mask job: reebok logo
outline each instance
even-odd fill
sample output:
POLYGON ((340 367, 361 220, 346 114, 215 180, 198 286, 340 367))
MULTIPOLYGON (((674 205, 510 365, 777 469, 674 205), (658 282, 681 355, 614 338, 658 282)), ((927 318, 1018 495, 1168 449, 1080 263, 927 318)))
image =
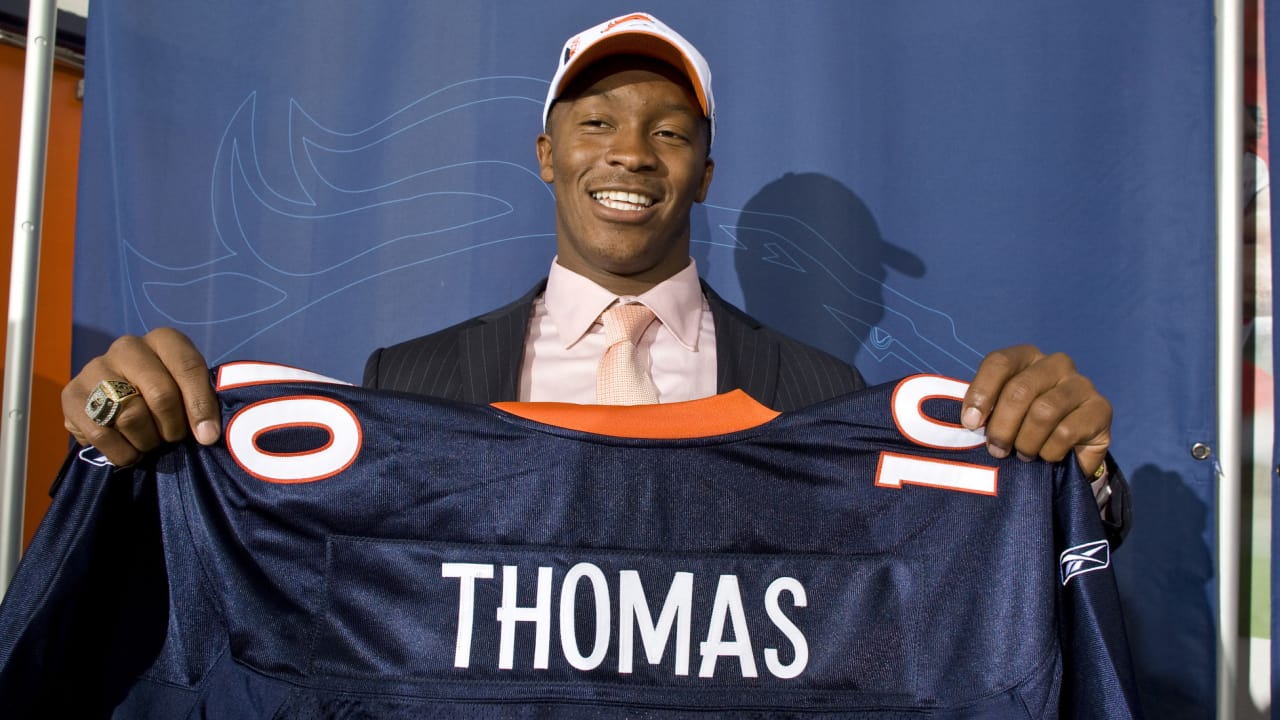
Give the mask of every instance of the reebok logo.
POLYGON ((1065 586, 1071 578, 1086 573, 1107 568, 1109 564, 1109 543, 1105 540, 1101 540, 1076 546, 1065 550, 1060 556, 1060 570, 1061 582, 1065 586))
POLYGON ((78 457, 81 461, 97 467, 103 467, 111 465, 110 461, 93 447, 86 447, 78 453, 78 457))

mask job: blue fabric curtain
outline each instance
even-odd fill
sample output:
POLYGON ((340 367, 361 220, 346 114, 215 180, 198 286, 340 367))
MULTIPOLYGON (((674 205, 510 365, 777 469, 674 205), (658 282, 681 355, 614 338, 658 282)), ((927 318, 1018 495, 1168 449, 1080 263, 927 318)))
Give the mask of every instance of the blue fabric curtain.
MULTIPOLYGON (((1212 3, 1187 0, 1045 0, 1041 2, 652 0, 646 8, 697 43, 712 65, 719 108, 715 178, 708 201, 694 212, 694 258, 713 287, 767 323, 849 360, 873 382, 923 370, 969 378, 986 351, 1023 341, 1070 353, 1115 405, 1114 452, 1131 479, 1136 507, 1134 531, 1116 557, 1148 714, 1155 718, 1206 717, 1214 707, 1212 464, 1191 458, 1190 445, 1214 440, 1212 3)), ((90 29, 77 252, 75 350, 77 367, 117 336, 171 324, 194 337, 211 363, 240 358, 280 361, 356 381, 370 349, 443 327, 515 298, 546 272, 554 250, 553 196, 537 176, 534 149, 546 87, 563 40, 577 30, 637 8, 628 0, 310 3, 306 2, 111 0, 95 6, 90 29)))

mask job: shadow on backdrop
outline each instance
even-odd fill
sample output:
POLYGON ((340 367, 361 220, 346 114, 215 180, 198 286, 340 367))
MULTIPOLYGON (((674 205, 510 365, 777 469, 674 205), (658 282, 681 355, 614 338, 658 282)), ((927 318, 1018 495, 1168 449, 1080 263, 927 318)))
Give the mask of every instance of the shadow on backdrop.
POLYGON ((1147 717, 1175 720, 1212 717, 1214 711, 1216 635, 1214 613, 1208 598, 1214 587, 1213 559, 1205 542, 1207 506, 1179 474, 1144 464, 1129 475, 1134 506, 1141 509, 1134 528, 1117 554, 1116 570, 1119 576, 1127 628, 1144 711, 1147 717))
POLYGON ((897 375, 929 369, 934 365, 902 334, 885 329, 882 322, 886 317, 884 282, 890 268, 910 277, 922 277, 926 270, 922 259, 886 241, 868 206, 853 191, 831 177, 817 173, 788 173, 759 190, 725 229, 736 241, 735 265, 744 296, 744 310, 766 323, 856 365, 899 355, 906 365, 897 375))

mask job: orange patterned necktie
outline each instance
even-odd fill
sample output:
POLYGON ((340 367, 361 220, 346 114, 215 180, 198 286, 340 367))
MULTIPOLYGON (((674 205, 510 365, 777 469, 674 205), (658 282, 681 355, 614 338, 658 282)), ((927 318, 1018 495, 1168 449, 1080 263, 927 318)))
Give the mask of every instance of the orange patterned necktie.
POLYGON ((600 364, 597 377, 597 403, 609 405, 632 405, 657 403, 657 391, 652 379, 641 362, 636 344, 647 328, 655 319, 654 313, 641 303, 628 304, 616 304, 608 309, 601 315, 606 337, 606 349, 600 364))

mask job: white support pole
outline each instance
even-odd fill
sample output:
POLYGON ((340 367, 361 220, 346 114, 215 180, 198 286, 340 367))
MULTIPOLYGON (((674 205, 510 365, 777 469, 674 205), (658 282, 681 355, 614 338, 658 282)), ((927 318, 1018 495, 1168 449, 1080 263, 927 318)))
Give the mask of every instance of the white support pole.
POLYGON ((4 381, 3 415, 0 419, 0 597, 4 594, 15 571, 21 554, 31 387, 33 377, 34 329, 53 60, 56 26, 55 0, 29 0, 27 43, 21 120, 4 381))
POLYGON ((1216 495, 1218 640, 1217 657, 1217 720, 1235 720, 1240 674, 1237 665, 1240 635, 1239 612, 1242 487, 1241 479, 1242 305, 1242 235, 1243 215, 1242 190, 1243 124, 1243 8, 1241 0, 1215 0, 1215 84, 1217 232, 1217 325, 1217 462, 1219 470, 1216 495))

